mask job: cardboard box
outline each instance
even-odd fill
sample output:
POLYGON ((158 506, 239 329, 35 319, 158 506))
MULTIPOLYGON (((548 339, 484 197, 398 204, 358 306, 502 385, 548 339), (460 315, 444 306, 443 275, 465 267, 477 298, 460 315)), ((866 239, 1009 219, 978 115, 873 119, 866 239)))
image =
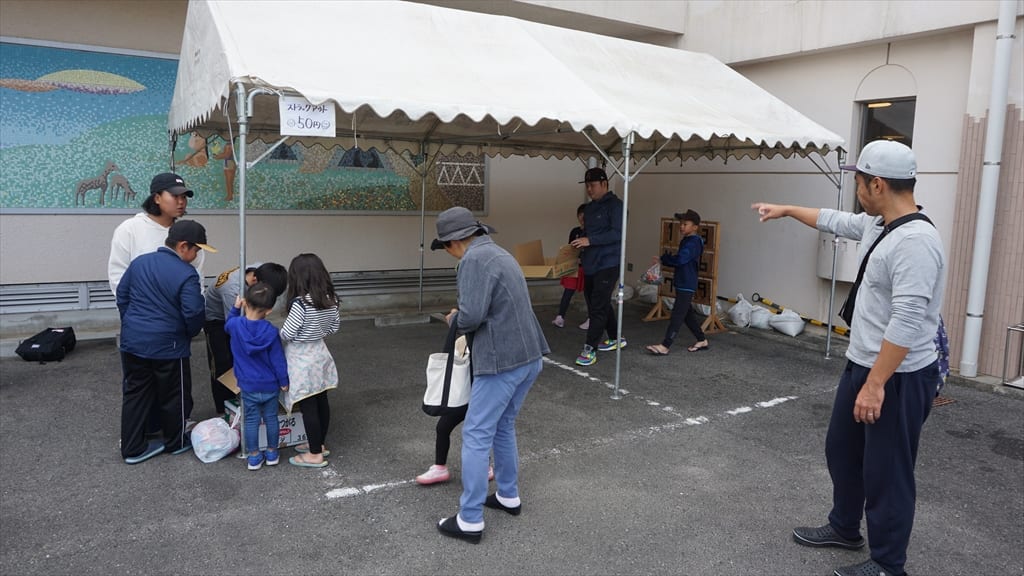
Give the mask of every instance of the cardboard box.
POLYGON ((520 266, 526 278, 558 278, 575 274, 578 268, 579 250, 567 244, 560 247, 556 255, 552 257, 545 258, 543 252, 542 241, 538 239, 514 246, 513 254, 520 266))
POLYGON ((232 368, 221 376, 217 378, 219 382, 233 392, 236 396, 240 394, 240 390, 237 384, 237 381, 232 368))
MULTIPOLYGON (((278 416, 279 436, 279 447, 291 446, 307 442, 307 437, 303 422, 301 413, 297 412, 290 414, 279 412, 278 416)), ((230 422, 234 415, 240 411, 239 404, 233 400, 226 400, 225 405, 225 419, 230 422)), ((266 426, 261 422, 259 432, 259 450, 265 450, 267 446, 266 426)), ((244 419, 244 412, 239 417, 244 419)), ((244 434, 241 440, 244 444, 244 434)))

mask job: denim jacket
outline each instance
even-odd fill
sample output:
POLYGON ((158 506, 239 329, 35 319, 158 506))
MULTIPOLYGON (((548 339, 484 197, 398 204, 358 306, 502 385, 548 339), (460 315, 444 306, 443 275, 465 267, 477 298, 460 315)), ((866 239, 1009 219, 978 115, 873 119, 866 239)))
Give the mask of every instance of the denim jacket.
POLYGON ((533 362, 551 352, 533 310, 524 276, 515 259, 488 236, 480 236, 472 240, 459 264, 457 274, 458 301, 457 328, 460 333, 474 332, 471 352, 474 375, 488 375, 509 371, 533 362))

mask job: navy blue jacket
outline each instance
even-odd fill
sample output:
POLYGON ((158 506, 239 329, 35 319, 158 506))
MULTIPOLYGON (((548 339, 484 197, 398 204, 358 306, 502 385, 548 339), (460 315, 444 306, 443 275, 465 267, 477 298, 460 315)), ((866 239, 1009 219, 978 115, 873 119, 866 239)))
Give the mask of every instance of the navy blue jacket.
POLYGON ((585 274, 590 275, 597 272, 611 268, 618 268, 620 264, 622 228, 623 203, 612 191, 608 191, 601 199, 592 201, 586 205, 584 216, 584 229, 590 245, 583 250, 582 263, 585 274))
POLYGON ((674 286, 677 291, 695 292, 697 287, 698 269, 704 246, 703 239, 697 234, 685 236, 681 241, 676 255, 664 254, 660 257, 662 265, 675 267, 674 286))
POLYGON ((251 320, 241 315, 239 307, 232 307, 225 325, 225 331, 230 337, 230 346, 234 360, 233 365, 239 388, 244 392, 274 392, 289 386, 286 360, 278 329, 267 320, 251 320))
POLYGON ((178 254, 165 246, 160 246, 157 251, 141 255, 131 262, 117 287, 116 300, 121 320, 121 350, 143 358, 165 360, 190 357, 190 340, 200 332, 205 319, 205 302, 201 292, 200 280, 196 269, 181 259, 178 254))

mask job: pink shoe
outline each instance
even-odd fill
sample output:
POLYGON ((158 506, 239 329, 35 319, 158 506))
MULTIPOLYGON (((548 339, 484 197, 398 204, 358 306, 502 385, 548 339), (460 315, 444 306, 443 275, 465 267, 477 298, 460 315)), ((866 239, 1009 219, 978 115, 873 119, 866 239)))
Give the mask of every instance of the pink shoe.
POLYGON ((431 485, 431 484, 447 482, 450 478, 450 474, 446 466, 432 465, 427 471, 415 478, 416 482, 421 485, 431 485))
POLYGON ((489 466, 488 473, 488 481, 493 481, 495 476, 493 466, 489 466))
POLYGON ((552 322, 553 325, 560 328, 564 327, 564 318, 560 315, 558 315, 552 322))
POLYGON ((579 329, 584 330, 588 330, 590 325, 590 322, 589 317, 585 322, 579 325, 579 329))

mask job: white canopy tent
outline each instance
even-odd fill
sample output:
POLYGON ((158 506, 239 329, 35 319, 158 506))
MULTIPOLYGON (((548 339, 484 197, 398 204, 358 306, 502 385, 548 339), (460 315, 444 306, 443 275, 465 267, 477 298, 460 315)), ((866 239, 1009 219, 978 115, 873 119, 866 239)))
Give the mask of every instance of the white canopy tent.
MULTIPOLYGON (((519 155, 581 159, 599 154, 624 178, 623 201, 628 209, 630 181, 653 159, 810 157, 823 159, 831 151, 841 154, 842 138, 812 121, 709 55, 677 50, 502 17, 405 2, 353 2, 192 0, 189 5, 168 125, 172 135, 195 131, 203 134, 238 135, 241 267, 245 261, 246 143, 253 139, 276 140, 280 132, 277 96, 298 94, 314 104, 331 103, 336 107, 336 137, 344 142, 432 156, 466 150, 493 156, 519 155)), ((626 214, 623 210, 619 324, 625 263, 626 214)), ((300 137, 308 143, 339 144, 331 139, 300 137)), ((620 358, 617 354, 615 385, 618 396, 620 358)), ((421 252, 426 237, 421 216, 421 252)), ((824 170, 839 188, 839 178, 824 170)))

